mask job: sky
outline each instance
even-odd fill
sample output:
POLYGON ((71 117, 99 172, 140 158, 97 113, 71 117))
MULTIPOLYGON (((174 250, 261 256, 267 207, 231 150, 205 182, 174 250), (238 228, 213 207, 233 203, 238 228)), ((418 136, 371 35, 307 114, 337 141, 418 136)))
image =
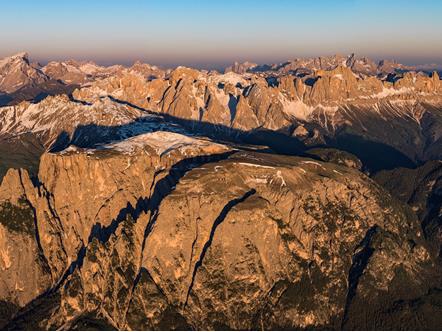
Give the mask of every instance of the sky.
POLYGON ((64 0, 0 0, 0 58, 22 51, 28 52, 31 59, 39 61, 74 59, 81 60, 93 60, 101 64, 130 64, 137 60, 166 67, 182 64, 202 68, 220 68, 235 61, 251 61, 259 63, 276 63, 299 57, 354 53, 376 59, 395 59, 406 64, 442 63, 442 1, 434 0, 239 0, 119 0, 64 0))

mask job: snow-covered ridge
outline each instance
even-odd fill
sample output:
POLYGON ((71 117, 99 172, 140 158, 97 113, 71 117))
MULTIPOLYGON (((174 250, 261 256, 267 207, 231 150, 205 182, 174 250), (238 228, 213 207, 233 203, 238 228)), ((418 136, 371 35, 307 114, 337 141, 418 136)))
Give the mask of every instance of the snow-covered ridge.
POLYGON ((198 148, 213 146, 223 149, 227 149, 227 146, 221 144, 213 143, 212 141, 167 131, 155 131, 148 133, 142 134, 119 142, 103 145, 98 148, 101 149, 112 150, 127 154, 131 154, 138 149, 148 147, 154 149, 158 156, 163 156, 173 151, 179 151, 181 154, 186 155, 187 151, 194 150, 198 148))
POLYGON ((92 124, 98 126, 112 126, 126 124, 132 122, 136 119, 142 117, 143 113, 137 110, 124 105, 118 104, 108 99, 98 100, 92 105, 77 103, 69 100, 67 96, 59 95, 61 96, 49 97, 39 103, 33 104, 25 102, 16 106, 0 107, 0 135, 19 135, 25 133, 33 133, 45 137, 48 143, 56 138, 62 131, 71 132, 78 126, 92 124))

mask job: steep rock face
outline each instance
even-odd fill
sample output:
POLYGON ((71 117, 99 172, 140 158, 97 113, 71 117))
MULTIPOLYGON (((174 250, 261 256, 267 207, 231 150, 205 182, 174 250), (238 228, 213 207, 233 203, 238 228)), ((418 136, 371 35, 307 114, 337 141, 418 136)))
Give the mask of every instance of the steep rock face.
POLYGON ((414 68, 410 66, 406 66, 399 63, 397 61, 384 59, 386 60, 383 60, 379 61, 378 67, 377 69, 379 73, 383 74, 394 73, 395 71, 408 70, 413 70, 414 68))
POLYGON ((125 70, 107 78, 97 80, 90 84, 74 91, 73 95, 75 99, 92 102, 98 97, 111 96, 116 99, 125 102, 144 108, 149 109, 160 101, 165 91, 168 86, 167 82, 160 79, 156 79, 150 81, 144 76, 145 74, 134 71, 125 70))
POLYGON ((53 198, 52 203, 63 228, 66 239, 68 256, 73 261, 80 247, 87 243, 93 226, 100 228, 105 228, 109 226, 111 221, 118 216, 120 211, 129 206, 136 207, 148 193, 155 179, 156 172, 160 173, 185 158, 191 158, 199 155, 223 153, 228 150, 225 146, 189 138, 179 134, 156 132, 135 137, 123 143, 119 143, 102 146, 98 151, 70 148, 60 154, 47 154, 42 157, 40 166, 39 179, 53 198), (144 173, 146 177, 139 177, 144 173))
POLYGON ((357 58, 354 54, 353 54, 348 57, 348 58, 346 62, 346 65, 351 68, 354 72, 363 74, 368 75, 372 75, 377 72, 378 66, 374 61, 366 57, 357 58))
POLYGON ((272 87, 268 87, 264 82, 258 81, 251 86, 247 91, 247 101, 256 117, 259 120, 260 126, 264 126, 269 129, 276 130, 289 125, 288 117, 284 111, 284 105, 280 98, 280 93, 278 89, 272 87))
POLYGON ((234 120, 233 118, 232 124, 234 127, 244 131, 249 131, 255 128, 259 127, 260 122, 257 116, 253 111, 251 107, 248 103, 246 98, 242 96, 238 96, 238 102, 236 106, 236 110, 234 120))
POLYGON ((413 90, 417 93, 430 93, 439 92, 440 88, 440 80, 437 72, 434 72, 431 77, 429 77, 420 73, 406 72, 402 78, 394 82, 394 88, 397 90, 413 90))
POLYGON ((336 68, 329 72, 319 71, 315 75, 319 77, 313 86, 310 96, 310 103, 315 104, 330 101, 341 101, 344 99, 354 98, 356 96, 357 80, 352 71, 346 67, 339 66, 336 68))
MULTIPOLYGON (((21 214, 13 211, 23 210, 22 195, 33 209, 31 225, 26 224, 27 230, 36 222, 39 251, 32 251, 32 246, 26 249, 31 250, 28 256, 22 255, 22 259, 34 259, 39 269, 45 268, 49 281, 32 289, 32 298, 21 287, 14 290, 25 299, 16 304, 20 307, 47 290, 43 300, 57 298, 57 292, 62 292, 63 314, 60 319, 64 320, 77 310, 86 310, 90 307, 96 308, 98 299, 90 298, 82 300, 73 295, 77 291, 73 278, 85 278, 83 286, 89 297, 96 293, 98 284, 112 286, 119 268, 115 263, 115 259, 121 259, 122 264, 130 263, 134 274, 139 271, 141 248, 148 219, 148 202, 156 181, 170 182, 194 163, 202 162, 206 157, 215 159, 230 151, 227 147, 177 134, 157 132, 136 137, 128 141, 103 146, 98 150, 79 150, 73 147, 59 154, 46 154, 42 156, 38 182, 36 188, 27 177, 20 177, 21 181, 17 180, 19 174, 27 174, 23 170, 19 173, 10 171, 6 176, 0 189, 0 199, 5 201, 5 223, 21 225, 21 214), (108 261, 110 242, 115 242, 115 258, 108 261), (67 280, 74 285, 65 293, 60 288, 67 280), (139 219, 134 232, 128 234, 134 222, 139 219), (96 276, 97 263, 103 276, 96 276), (105 257, 97 261, 100 249, 105 257), (126 259, 120 255, 127 251, 126 259), (131 261, 130 254, 136 255, 131 261), (11 215, 12 221, 6 218, 11 215), (78 275, 80 266, 82 273, 78 275)), ((11 282, 20 283, 19 267, 26 270, 23 274, 29 273, 31 265, 22 267, 20 258, 10 255, 11 246, 16 240, 7 235, 1 249, 8 269, 12 275, 11 282)), ((125 315, 126 309, 117 308, 115 315, 125 315)), ((2 294, 2 300, 9 301, 11 296, 2 294)), ((108 297, 109 301, 106 305, 113 306, 115 301, 108 297)), ((28 287, 32 288, 34 284, 30 282, 28 287)))
POLYGON ((69 83, 76 83, 81 84, 88 81, 88 74, 80 69, 80 64, 74 61, 67 61, 65 62, 49 62, 46 66, 42 68, 42 71, 49 76, 62 81, 69 83))
POLYGON ((354 102, 347 105, 330 108, 319 108, 313 111, 304 125, 309 133, 300 138, 309 144, 308 140, 316 129, 324 136, 332 139, 336 147, 358 155, 364 164, 375 171, 378 167, 373 168, 374 164, 390 169, 399 166, 411 167, 416 162, 441 158, 442 146, 441 136, 442 132, 441 100, 437 97, 431 101, 419 98, 407 100, 387 100, 364 102, 354 102), (385 164, 380 160, 381 156, 385 159, 385 164), (390 157, 386 151, 390 151, 390 157))
POLYGON ((154 66, 137 61, 129 68, 129 71, 132 72, 138 73, 142 75, 148 80, 152 80, 157 78, 161 78, 165 76, 165 72, 161 69, 156 66, 154 66))
POLYGON ((204 88, 200 85, 195 87, 194 84, 200 75, 198 71, 184 67, 180 67, 170 73, 169 82, 169 86, 165 91, 161 103, 161 111, 165 113, 181 119, 198 120, 200 117, 200 106, 204 104, 203 98, 204 88))
POLYGON ((30 180, 26 172, 10 169, 0 187, 0 297, 2 302, 1 323, 15 313, 16 309, 25 305, 42 293, 51 285, 51 275, 48 264, 43 254, 36 222, 35 208, 31 202, 33 199, 28 194, 30 180), (9 308, 11 312, 5 312, 9 308))
POLYGON ((195 328, 199 329, 228 328, 246 329, 253 328, 337 327, 352 322, 353 313, 367 312, 363 303, 369 302, 381 313, 385 308, 378 303, 393 305, 391 301, 417 296, 426 290, 426 283, 432 272, 430 256, 424 246, 416 219, 360 172, 342 166, 300 158, 241 152, 232 155, 228 147, 175 134, 156 132, 94 149, 70 149, 56 154, 45 154, 42 158, 37 188, 28 180, 18 184, 12 171, 5 178, 0 193, 16 207, 15 198, 25 193, 35 210, 42 251, 52 274, 52 283, 47 293, 24 307, 9 324, 7 328, 69 328, 89 321, 118 328, 195 328), (403 295, 403 285, 397 280, 398 272, 415 291, 403 295), (383 290, 398 288, 394 298, 389 299, 383 290))
POLYGON ((25 170, 16 171, 10 170, 4 178, 0 190, 0 198, 7 209, 4 211, 10 211, 5 220, 12 224, 17 223, 23 225, 20 228, 26 229, 28 235, 33 234, 38 246, 39 251, 34 251, 35 256, 33 258, 35 263, 42 262, 39 266, 49 272, 51 283, 42 284, 40 288, 36 288, 40 293, 33 295, 35 296, 40 294, 61 276, 67 257, 62 243, 63 231, 56 213, 52 208, 52 197, 42 188, 36 188, 25 170))

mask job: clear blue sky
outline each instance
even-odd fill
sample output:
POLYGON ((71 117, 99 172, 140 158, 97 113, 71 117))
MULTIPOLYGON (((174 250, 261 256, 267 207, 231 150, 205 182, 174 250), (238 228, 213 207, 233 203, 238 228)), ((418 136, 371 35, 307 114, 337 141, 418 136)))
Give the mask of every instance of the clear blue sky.
POLYGON ((183 0, 87 0, 66 1, 62 0, 0 0, 0 58, 23 50, 29 52, 32 58, 41 61, 52 59, 90 59, 103 63, 130 63, 137 59, 156 64, 167 65, 181 64, 199 66, 221 66, 236 60, 251 60, 259 63, 278 62, 297 57, 340 53, 345 54, 353 52, 375 58, 394 58, 406 63, 442 63, 442 1, 434 0, 270 0, 225 0, 221 1, 183 0))

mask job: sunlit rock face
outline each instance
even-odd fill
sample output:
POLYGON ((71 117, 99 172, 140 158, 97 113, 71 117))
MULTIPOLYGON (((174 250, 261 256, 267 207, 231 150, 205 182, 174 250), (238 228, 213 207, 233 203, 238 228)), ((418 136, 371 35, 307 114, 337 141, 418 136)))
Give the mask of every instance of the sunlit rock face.
POLYGON ((280 65, 235 64, 223 74, 182 67, 167 71, 139 62, 130 67, 104 67, 88 62, 50 62, 45 68, 31 65, 26 55, 19 55, 0 61, 2 86, 15 80, 24 86, 40 87, 52 81, 75 86, 72 91, 42 98, 17 98, 11 90, 1 90, 12 99, 0 111, 0 327, 7 329, 206 329, 437 329, 440 325, 441 246, 440 201, 442 90, 438 73, 426 74, 398 64, 373 61, 353 55, 294 60, 280 65))
POLYGON ((383 314, 385 304, 392 305, 394 300, 417 297, 432 278, 432 259, 427 249, 417 220, 411 212, 359 171, 345 166, 296 157, 274 156, 260 153, 235 151, 225 146, 178 134, 156 132, 94 149, 70 148, 61 152, 42 155, 38 185, 31 182, 25 171, 8 172, 1 186, 2 216, 6 223, 1 225, 7 241, 2 242, 3 275, 17 275, 36 270, 46 283, 28 293, 16 287, 9 291, 18 295, 4 298, 23 310, 8 326, 45 328, 70 327, 81 317, 93 312, 95 318, 121 329, 189 327, 201 329, 233 328, 237 329, 337 327, 353 323, 353 316, 383 314), (30 240, 29 253, 17 257, 11 256, 11 245, 30 240), (405 281, 415 289, 404 293, 401 283, 405 281), (22 229, 14 229, 10 223, 22 225, 22 229), (29 304, 23 305, 38 295, 43 295, 29 304), (365 310, 368 301, 373 312, 365 310), (27 258, 32 264, 22 264, 27 258))
POLYGON ((29 84, 37 85, 49 80, 49 77, 47 76, 41 71, 30 63, 28 54, 23 52, 24 53, 19 53, 7 58, 0 60, 0 92, 12 93, 29 84))
MULTIPOLYGON (((308 147, 326 143, 353 153, 358 153, 360 158, 375 158, 374 154, 364 157, 360 150, 368 151, 381 145, 397 154, 400 166, 409 166, 421 161, 441 158, 441 120, 442 90, 438 73, 427 74, 416 72, 397 73, 392 80, 380 74, 388 70, 381 66, 377 70, 359 71, 356 66, 369 66, 366 59, 336 58, 327 65, 322 59, 322 65, 311 65, 310 75, 298 75, 293 71, 282 72, 270 66, 266 71, 241 70, 237 71, 230 70, 223 74, 180 67, 161 77, 148 81, 142 77, 125 76, 100 80, 87 87, 75 91, 76 98, 90 102, 98 96, 109 95, 119 100, 126 101, 149 111, 168 115, 192 128, 209 126, 211 132, 234 134, 270 130, 296 136, 308 147), (294 131, 301 124, 306 131, 300 138, 294 131), (357 136, 354 144, 343 143, 348 135, 357 136), (360 144, 370 146, 361 150, 360 144)), ((301 68, 301 63, 294 62, 294 67, 301 68)), ((396 66, 389 71, 401 68, 396 66)))

